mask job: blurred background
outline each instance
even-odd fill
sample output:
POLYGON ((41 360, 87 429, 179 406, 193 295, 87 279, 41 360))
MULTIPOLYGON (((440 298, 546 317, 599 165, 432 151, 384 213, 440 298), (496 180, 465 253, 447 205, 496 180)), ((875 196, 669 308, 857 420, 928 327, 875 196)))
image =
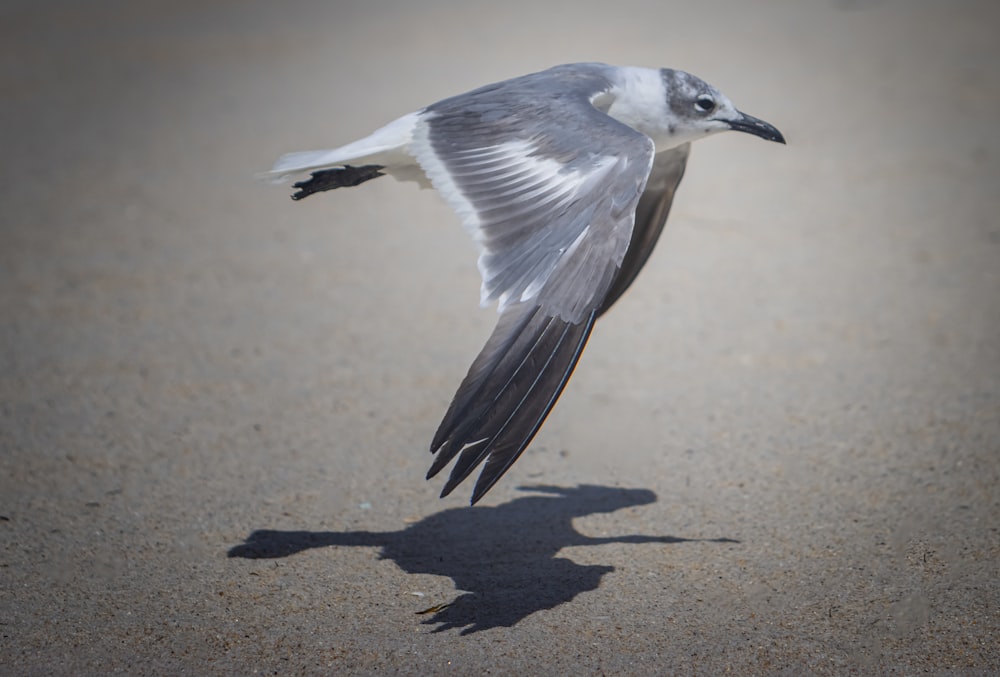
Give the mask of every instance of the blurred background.
POLYGON ((1000 670, 1000 192, 999 12, 994 3, 861 0, 666 2, 58 2, 0 6, 0 202, 0 663, 7 674, 461 671, 621 673, 1000 670), (342 145, 407 112, 483 84, 575 60, 684 69, 716 85, 742 109, 779 127, 786 147, 731 133, 696 143, 664 237, 636 284, 598 326, 570 386, 528 452, 476 509, 465 508, 469 486, 440 501, 440 482, 424 482, 430 437, 496 316, 479 308, 475 248, 438 195, 386 179, 293 204, 287 190, 254 179, 283 152, 342 145), (550 485, 548 503, 522 503, 536 484, 550 485), (462 596, 450 614, 414 615, 462 596))

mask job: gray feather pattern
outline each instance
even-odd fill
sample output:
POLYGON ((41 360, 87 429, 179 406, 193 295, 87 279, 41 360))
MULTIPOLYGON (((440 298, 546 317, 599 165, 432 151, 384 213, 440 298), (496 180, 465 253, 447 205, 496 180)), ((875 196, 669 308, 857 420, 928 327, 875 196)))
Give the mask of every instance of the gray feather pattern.
POLYGON ((604 314, 631 285, 651 254, 666 222, 676 190, 683 176, 691 144, 684 144, 678 147, 657 154, 644 191, 635 210, 635 224, 625 257, 612 285, 601 307, 599 316, 604 314))
MULTIPOLYGON (((578 324, 600 304, 627 249, 633 223, 634 208, 645 185, 653 154, 652 140, 592 107, 591 98, 611 87, 606 67, 594 64, 587 72, 577 68, 569 75, 569 86, 560 90, 558 112, 546 83, 552 71, 526 76, 471 92, 458 99, 448 99, 426 108, 428 151, 441 163, 463 199, 474 209, 475 236, 481 248, 480 269, 483 276, 484 300, 500 300, 502 305, 532 298, 547 314, 578 324), (595 134, 602 141, 603 154, 594 154, 595 134)), ((416 155, 426 169, 430 159, 416 155)), ((453 207, 461 206, 453 196, 453 207)))

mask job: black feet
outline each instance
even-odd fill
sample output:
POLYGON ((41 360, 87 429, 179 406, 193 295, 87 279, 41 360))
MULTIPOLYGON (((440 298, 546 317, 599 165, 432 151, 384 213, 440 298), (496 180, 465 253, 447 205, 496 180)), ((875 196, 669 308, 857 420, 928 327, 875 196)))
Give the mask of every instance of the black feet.
POLYGON ((311 173, 310 179, 293 184, 293 188, 300 189, 290 197, 294 200, 300 200, 314 193, 330 190, 342 187, 351 187, 384 175, 380 170, 385 167, 378 165, 367 165, 359 167, 345 166, 341 168, 335 168, 316 171, 311 173))

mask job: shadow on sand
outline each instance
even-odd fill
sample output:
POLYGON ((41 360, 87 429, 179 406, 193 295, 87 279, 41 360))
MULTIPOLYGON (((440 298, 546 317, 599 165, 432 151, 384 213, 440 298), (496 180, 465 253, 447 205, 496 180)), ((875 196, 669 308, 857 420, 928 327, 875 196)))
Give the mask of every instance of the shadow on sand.
POLYGON ((381 558, 392 560, 406 572, 450 577, 458 590, 466 591, 423 623, 437 625, 435 632, 460 628, 463 635, 495 627, 510 627, 535 612, 569 602, 580 593, 596 589, 604 575, 614 570, 612 566, 580 565, 555 555, 564 547, 620 543, 678 543, 698 540, 722 543, 736 543, 731 539, 689 539, 670 536, 628 535, 594 538, 578 533, 571 524, 574 518, 652 503, 657 499, 653 491, 585 485, 574 488, 547 486, 520 487, 524 490, 544 494, 521 497, 497 507, 451 508, 428 517, 397 532, 329 532, 258 530, 228 552, 229 557, 254 559, 286 557, 307 549, 334 546, 381 546, 381 558))

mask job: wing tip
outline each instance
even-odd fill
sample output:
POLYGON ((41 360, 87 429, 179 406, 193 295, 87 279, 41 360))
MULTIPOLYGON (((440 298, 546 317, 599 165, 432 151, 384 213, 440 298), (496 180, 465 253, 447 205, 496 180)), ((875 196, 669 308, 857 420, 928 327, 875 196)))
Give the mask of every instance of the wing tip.
MULTIPOLYGON (((587 318, 579 324, 563 321, 551 326, 552 318, 546 316, 542 326, 518 362, 517 372, 528 363, 531 352, 542 345, 538 343, 551 328, 556 342, 547 349, 552 351, 530 382, 529 390, 517 398, 513 409, 504 414, 499 426, 491 432, 457 421, 440 445, 431 447, 432 453, 438 454, 427 474, 429 480, 462 451, 441 493, 442 498, 448 495, 485 461, 472 493, 470 505, 475 505, 499 480, 511 467, 530 444, 558 399, 571 376, 590 335, 597 315, 597 310, 591 310, 587 318), (470 443, 467 438, 480 434, 487 435, 470 443), (563 356, 552 361, 558 353, 563 356)), ((504 389, 511 384, 510 379, 505 378, 504 389)), ((495 403, 499 395, 490 397, 495 403)))

